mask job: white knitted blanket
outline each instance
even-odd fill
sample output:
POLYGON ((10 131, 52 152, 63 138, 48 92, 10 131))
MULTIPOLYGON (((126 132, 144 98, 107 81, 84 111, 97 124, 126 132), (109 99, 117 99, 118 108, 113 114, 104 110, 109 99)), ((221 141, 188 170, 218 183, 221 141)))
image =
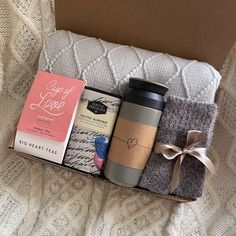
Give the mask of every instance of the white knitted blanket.
POLYGON ((32 161, 27 161, 7 150, 7 146, 10 134, 13 130, 34 75, 37 69, 37 63, 42 44, 43 38, 54 29, 54 10, 52 0, 0 0, 0 81, 4 83, 0 97, 0 231, 0 235, 138 235, 235 235, 236 231, 236 47, 233 48, 221 71, 223 78, 217 100, 220 112, 211 149, 209 154, 217 169, 217 176, 207 175, 205 192, 203 197, 196 202, 184 204, 179 204, 156 197, 109 185, 97 180, 47 165, 43 165, 32 161))
POLYGON ((75 78, 86 79, 88 84, 86 85, 114 93, 123 94, 128 85, 128 81, 130 77, 135 77, 142 78, 146 80, 161 83, 168 86, 169 90, 166 95, 174 95, 178 97, 186 98, 200 102, 214 102, 215 94, 220 82, 221 76, 212 66, 207 63, 194 60, 189 60, 162 53, 154 52, 130 46, 112 43, 99 39, 73 33, 68 31, 58 30, 48 36, 44 43, 42 52, 40 54, 38 70, 42 70, 75 78))

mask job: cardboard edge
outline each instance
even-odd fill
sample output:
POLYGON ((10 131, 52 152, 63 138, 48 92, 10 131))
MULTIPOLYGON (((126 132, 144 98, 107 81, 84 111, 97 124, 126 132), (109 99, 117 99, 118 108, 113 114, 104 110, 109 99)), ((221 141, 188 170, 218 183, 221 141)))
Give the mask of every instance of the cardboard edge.
POLYGON ((17 154, 23 158, 34 161, 36 161, 43 164, 47 164, 47 163, 51 165, 56 166, 60 168, 69 170, 78 174, 79 174, 105 182, 107 184, 125 189, 131 189, 137 192, 142 192, 153 196, 162 198, 167 200, 171 200, 175 201, 179 203, 183 203, 192 202, 198 200, 195 198, 188 198, 180 197, 172 195, 163 195, 151 192, 147 190, 139 188, 130 188, 122 186, 119 186, 110 182, 110 181, 106 179, 101 176, 95 175, 71 168, 62 164, 55 163, 32 155, 17 151, 14 149, 15 133, 17 132, 15 132, 11 135, 9 145, 8 144, 8 149, 13 151, 17 154))
POLYGON ((11 133, 8 146, 8 149, 14 150, 14 146, 16 133, 16 129, 13 133, 11 133))
POLYGON ((236 34, 234 28, 236 21, 236 14, 234 14, 235 2, 232 0, 225 3, 219 0, 214 1, 214 5, 210 0, 204 2, 190 1, 185 0, 172 2, 163 0, 141 1, 136 1, 132 0, 126 1, 98 1, 72 0, 69 5, 64 1, 56 0, 55 5, 55 23, 58 30, 62 29, 71 31, 79 34, 91 36, 115 43, 129 45, 157 52, 161 52, 188 59, 196 59, 200 61, 205 61, 212 65, 219 70, 233 45, 236 38, 236 34), (78 15, 78 7, 81 11, 78 15))

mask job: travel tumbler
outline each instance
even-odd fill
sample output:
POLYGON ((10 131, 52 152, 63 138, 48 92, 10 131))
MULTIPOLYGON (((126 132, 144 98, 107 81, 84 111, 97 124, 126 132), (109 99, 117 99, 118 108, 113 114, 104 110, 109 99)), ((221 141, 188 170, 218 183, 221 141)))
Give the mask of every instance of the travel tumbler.
POLYGON ((105 166, 104 173, 107 179, 116 184, 129 187, 137 186, 143 170, 151 152, 156 134, 158 125, 164 106, 164 96, 169 89, 164 85, 135 78, 129 78, 129 87, 124 97, 113 135, 107 159, 105 166))

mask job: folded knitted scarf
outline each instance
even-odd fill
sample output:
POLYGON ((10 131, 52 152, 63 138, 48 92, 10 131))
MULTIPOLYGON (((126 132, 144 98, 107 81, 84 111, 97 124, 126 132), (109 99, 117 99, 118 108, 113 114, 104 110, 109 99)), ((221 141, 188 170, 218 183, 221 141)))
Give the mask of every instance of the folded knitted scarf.
MULTIPOLYGON (((196 130, 203 131, 206 137, 201 143, 196 146, 208 148, 210 144, 213 132, 214 125, 217 113, 217 106, 212 103, 199 103, 191 100, 178 98, 170 96, 167 100, 162 116, 156 138, 156 141, 175 145, 181 148, 185 147, 187 132, 190 130, 196 130)), ((153 192, 166 195, 167 194, 171 194, 183 197, 196 198, 202 195, 205 173, 205 166, 198 160, 192 157, 186 156, 181 166, 180 173, 180 183, 172 194, 171 191, 170 183, 175 163, 177 158, 172 160, 168 160, 161 154, 152 153, 141 177, 139 184, 140 187, 147 189, 153 192)))

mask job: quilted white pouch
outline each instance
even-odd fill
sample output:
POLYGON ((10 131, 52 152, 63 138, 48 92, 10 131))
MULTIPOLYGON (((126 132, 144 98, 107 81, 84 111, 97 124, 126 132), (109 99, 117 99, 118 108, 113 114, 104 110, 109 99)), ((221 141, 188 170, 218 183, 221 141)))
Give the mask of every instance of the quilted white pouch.
POLYGON ((123 93, 128 82, 129 77, 138 77, 146 80, 158 82, 167 85, 170 89, 168 94, 203 102, 213 102, 216 90, 218 88, 221 77, 217 70, 207 63, 194 60, 189 60, 176 57, 166 54, 154 52, 129 46, 121 45, 108 42, 94 38, 76 34, 66 31, 61 30, 53 33, 47 38, 40 56, 39 65, 39 70, 43 70, 54 73, 77 78, 88 80, 88 85, 100 89, 121 94, 123 93))

